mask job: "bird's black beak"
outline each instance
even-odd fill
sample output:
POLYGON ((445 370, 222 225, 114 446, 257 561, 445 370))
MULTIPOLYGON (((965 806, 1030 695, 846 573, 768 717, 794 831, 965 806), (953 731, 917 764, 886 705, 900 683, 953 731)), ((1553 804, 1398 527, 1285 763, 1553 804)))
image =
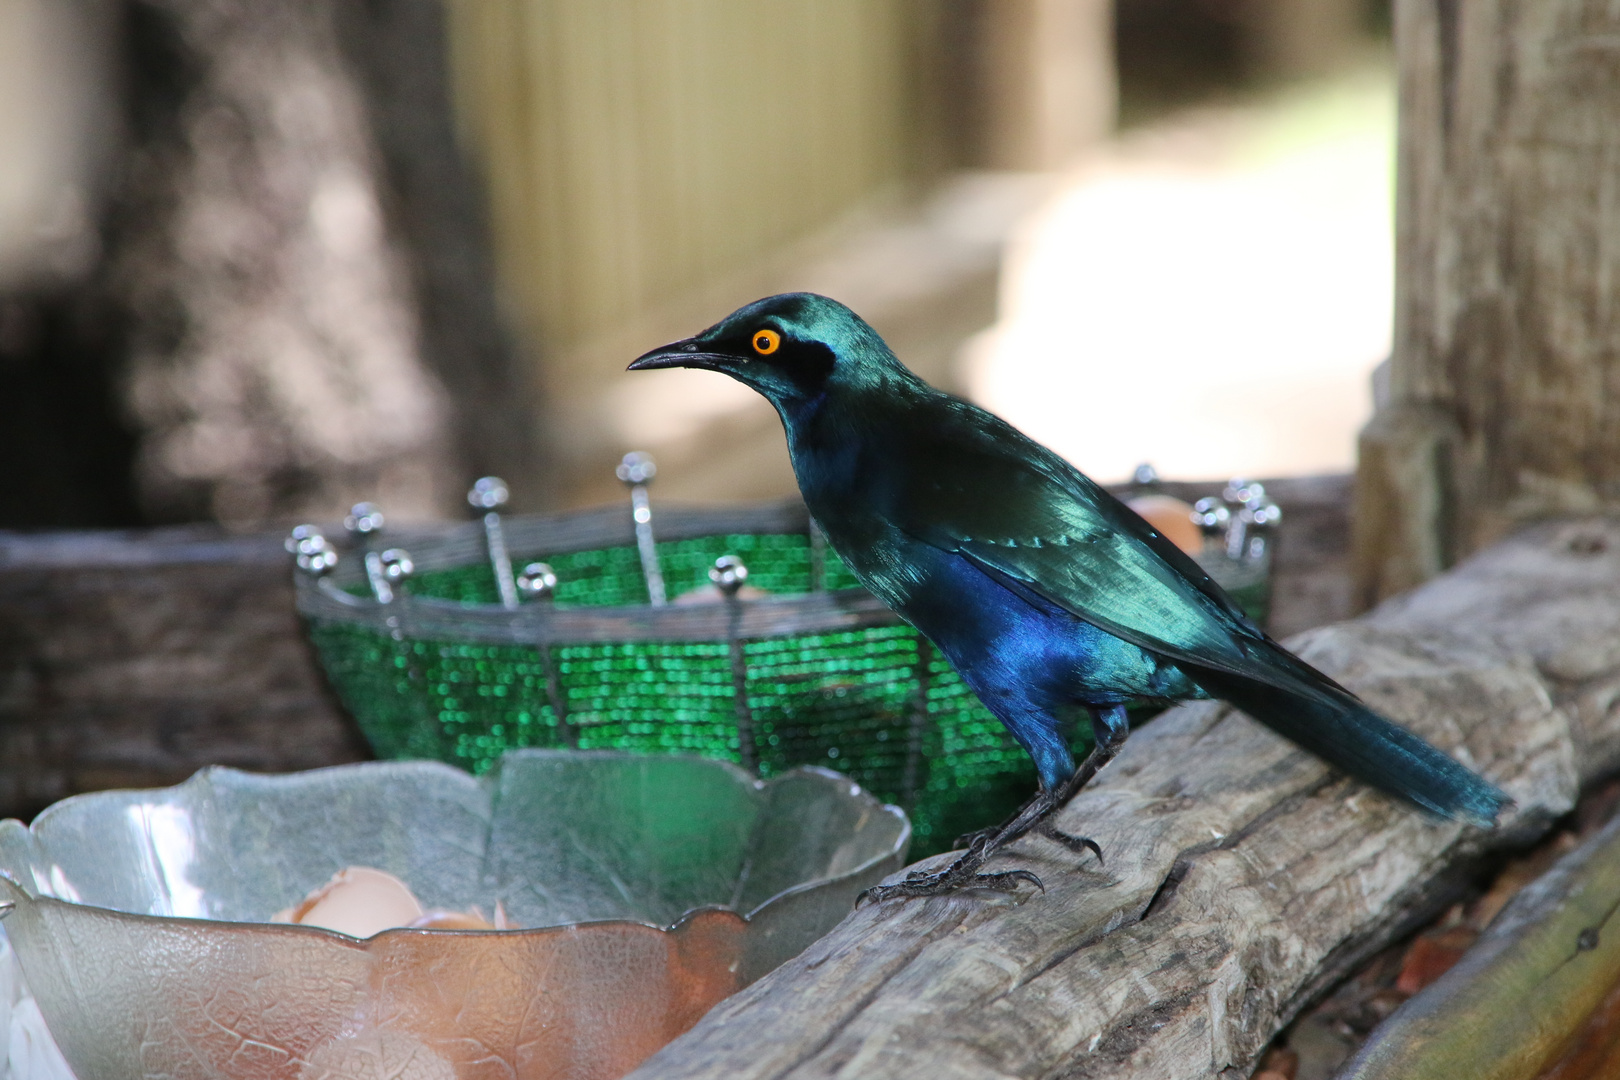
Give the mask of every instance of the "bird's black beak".
POLYGON ((716 369, 732 358, 723 354, 704 351, 702 345, 695 339, 685 339, 649 351, 631 363, 627 369, 632 371, 682 367, 716 369))

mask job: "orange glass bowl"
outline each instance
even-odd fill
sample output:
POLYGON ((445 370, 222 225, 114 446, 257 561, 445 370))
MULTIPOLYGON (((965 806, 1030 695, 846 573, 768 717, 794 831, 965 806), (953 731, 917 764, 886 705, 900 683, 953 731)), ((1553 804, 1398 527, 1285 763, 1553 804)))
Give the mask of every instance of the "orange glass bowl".
POLYGON ((400 1080, 609 1080, 629 1071, 727 996, 803 949, 847 914, 857 893, 902 866, 910 831, 904 816, 831 771, 803 768, 763 783, 722 762, 615 752, 512 751, 482 779, 430 762, 371 763, 276 777, 213 767, 170 789, 84 794, 49 807, 32 825, 0 821, 0 899, 16 905, 3 924, 41 1011, 78 1080, 301 1080, 396 1077, 400 1080), (428 908, 492 910, 497 900, 520 931, 394 929, 361 941, 329 930, 266 921, 351 864, 377 867, 404 879, 428 908))

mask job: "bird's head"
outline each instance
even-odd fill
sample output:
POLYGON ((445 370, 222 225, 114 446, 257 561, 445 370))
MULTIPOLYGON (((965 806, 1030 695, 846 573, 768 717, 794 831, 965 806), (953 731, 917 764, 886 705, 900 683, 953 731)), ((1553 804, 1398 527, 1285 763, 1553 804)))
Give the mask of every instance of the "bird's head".
POLYGON ((701 334, 649 351, 629 365, 629 370, 681 367, 714 370, 731 376, 763 394, 786 418, 804 404, 818 400, 836 387, 854 387, 906 373, 877 333, 853 311, 834 300, 813 293, 791 293, 768 297, 739 309, 701 334))

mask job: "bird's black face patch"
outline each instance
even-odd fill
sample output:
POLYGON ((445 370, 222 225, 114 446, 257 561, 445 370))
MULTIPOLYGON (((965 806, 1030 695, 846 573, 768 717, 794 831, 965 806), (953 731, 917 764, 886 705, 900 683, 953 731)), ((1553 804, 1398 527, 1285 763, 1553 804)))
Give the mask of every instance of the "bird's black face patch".
POLYGON ((816 396, 823 390, 835 367, 837 357, 828 345, 819 341, 800 341, 784 337, 780 348, 767 358, 761 358, 760 362, 771 366, 798 390, 807 396, 816 396))
MULTIPOLYGON (((816 303, 830 306, 833 302, 806 294, 772 297, 743 309, 703 333, 646 353, 631 364, 631 370, 677 367, 700 368, 722 372, 754 388, 780 409, 794 409, 824 397, 841 361, 838 343, 849 335, 837 333, 827 341, 825 319, 818 321, 816 303)), ((853 319, 847 309, 837 308, 853 319)))
POLYGON ((828 344, 817 340, 805 340, 796 335, 792 326, 779 324, 769 323, 737 328, 707 345, 714 355, 730 358, 730 362, 716 366, 757 389, 778 404, 818 397, 823 393, 837 363, 836 353, 828 344))

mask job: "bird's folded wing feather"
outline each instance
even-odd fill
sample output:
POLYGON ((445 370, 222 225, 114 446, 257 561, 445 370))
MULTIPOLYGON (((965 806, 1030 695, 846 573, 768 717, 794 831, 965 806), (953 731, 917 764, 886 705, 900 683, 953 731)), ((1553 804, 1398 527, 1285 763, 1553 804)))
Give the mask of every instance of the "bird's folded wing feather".
POLYGON ((943 550, 956 552, 993 574, 1137 646, 1180 660, 1298 689, 1301 680, 1322 692, 1344 694, 1343 689, 1297 660, 1278 671, 1278 655, 1289 656, 1259 630, 1193 561, 1127 507, 1054 454, 1006 426, 981 414, 968 430, 954 423, 934 427, 924 468, 897 486, 889 502, 890 519, 904 532, 943 550))
POLYGON ((907 440, 914 452, 888 478, 887 514, 894 525, 915 538, 970 561, 1036 606, 1054 605, 1124 640, 1176 661, 1191 678, 1289 739, 1367 782, 1442 814, 1489 825, 1509 800, 1505 794, 1452 759, 1359 702, 1354 695, 1268 638, 1186 557, 1135 514, 1050 452, 989 415, 962 405, 957 413, 935 418, 926 436, 907 440))

